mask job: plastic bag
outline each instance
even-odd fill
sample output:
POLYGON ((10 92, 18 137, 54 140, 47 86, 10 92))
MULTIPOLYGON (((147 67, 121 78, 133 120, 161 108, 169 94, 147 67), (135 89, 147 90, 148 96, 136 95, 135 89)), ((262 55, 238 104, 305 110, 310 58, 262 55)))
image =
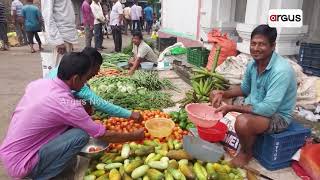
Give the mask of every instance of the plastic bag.
POLYGON ((314 180, 320 180, 320 158, 319 154, 320 150, 320 144, 307 144, 302 148, 299 161, 300 166, 307 172, 307 174, 314 180))
POLYGON ((183 47, 174 47, 174 48, 170 50, 171 55, 177 55, 186 54, 187 53, 187 49, 183 47))
POLYGON ((216 49, 219 45, 221 48, 220 56, 219 57, 218 62, 218 66, 223 63, 226 59, 227 57, 231 56, 235 56, 237 53, 236 47, 236 43, 227 37, 227 34, 222 34, 219 30, 213 29, 212 31, 208 33, 208 42, 213 44, 213 46, 210 53, 208 58, 207 69, 211 70, 213 62, 213 60, 216 50, 216 49))

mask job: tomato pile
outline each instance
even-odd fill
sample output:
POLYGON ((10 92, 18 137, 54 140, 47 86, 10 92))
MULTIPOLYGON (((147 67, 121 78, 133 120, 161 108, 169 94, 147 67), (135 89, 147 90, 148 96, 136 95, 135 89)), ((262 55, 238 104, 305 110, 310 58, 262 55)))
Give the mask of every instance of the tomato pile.
MULTIPOLYGON (((170 115, 166 113, 159 110, 145 110, 143 111, 139 111, 143 117, 143 121, 140 123, 136 123, 134 120, 130 119, 120 118, 116 117, 112 117, 104 120, 104 124, 107 130, 111 131, 127 133, 132 132, 139 129, 144 128, 145 138, 145 139, 150 140, 157 139, 161 142, 165 142, 169 139, 175 139, 181 141, 184 135, 188 134, 188 131, 183 130, 176 124, 171 135, 169 137, 165 138, 156 138, 151 136, 148 132, 144 125, 146 121, 147 121, 154 118, 170 118, 170 115)), ((111 144, 110 147, 112 149, 120 149, 122 148, 122 144, 111 144)))

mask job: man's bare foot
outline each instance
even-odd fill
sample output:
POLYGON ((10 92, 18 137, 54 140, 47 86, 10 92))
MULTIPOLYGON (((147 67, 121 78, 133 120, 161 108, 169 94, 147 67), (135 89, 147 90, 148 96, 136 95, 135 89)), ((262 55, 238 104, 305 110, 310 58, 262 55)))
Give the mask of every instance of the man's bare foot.
POLYGON ((35 49, 31 49, 31 53, 35 53, 36 52, 35 49))
POLYGON ((252 157, 252 155, 249 155, 242 152, 240 152, 237 156, 232 159, 230 163, 235 167, 242 167, 248 164, 252 157))

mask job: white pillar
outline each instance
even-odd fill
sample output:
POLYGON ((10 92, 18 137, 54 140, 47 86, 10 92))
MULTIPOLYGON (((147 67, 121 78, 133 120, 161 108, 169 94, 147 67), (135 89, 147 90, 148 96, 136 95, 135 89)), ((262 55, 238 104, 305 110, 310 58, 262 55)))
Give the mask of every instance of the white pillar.
MULTIPOLYGON (((255 0, 247 0, 245 23, 238 23, 236 28, 238 33, 242 40, 242 42, 237 44, 237 49, 241 52, 245 53, 250 54, 249 48, 250 46, 251 33, 255 27, 261 24, 267 24, 268 16, 268 9, 302 9, 303 0, 290 0, 290 2, 286 0, 265 0, 261 1, 255 0)), ((278 34, 276 44, 277 42, 276 48, 276 52, 282 55, 293 55, 298 54, 299 50, 299 45, 298 47, 297 42, 303 38, 307 32, 308 26, 304 26, 300 28, 277 28, 277 32, 278 34)))
POLYGON ((235 30, 236 24, 234 20, 235 16, 235 12, 236 0, 201 0, 200 21, 200 37, 204 39, 205 40, 207 40, 207 33, 214 28, 221 30, 223 32, 233 33, 235 30))

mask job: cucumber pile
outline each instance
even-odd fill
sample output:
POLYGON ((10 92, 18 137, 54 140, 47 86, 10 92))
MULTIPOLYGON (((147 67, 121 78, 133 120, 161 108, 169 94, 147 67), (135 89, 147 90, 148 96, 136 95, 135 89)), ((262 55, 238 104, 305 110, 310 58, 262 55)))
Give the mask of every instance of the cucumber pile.
POLYGON ((191 179, 206 180, 210 179, 215 180, 242 180, 245 175, 240 169, 231 168, 226 161, 221 161, 218 163, 207 163, 198 161, 190 156, 182 148, 182 143, 175 140, 170 140, 166 143, 155 140, 154 141, 148 140, 144 141, 143 144, 137 144, 133 142, 128 144, 124 144, 120 151, 114 151, 106 153, 101 156, 97 157, 92 161, 90 166, 86 173, 84 180, 131 180, 135 179, 142 180, 182 180, 191 179))

